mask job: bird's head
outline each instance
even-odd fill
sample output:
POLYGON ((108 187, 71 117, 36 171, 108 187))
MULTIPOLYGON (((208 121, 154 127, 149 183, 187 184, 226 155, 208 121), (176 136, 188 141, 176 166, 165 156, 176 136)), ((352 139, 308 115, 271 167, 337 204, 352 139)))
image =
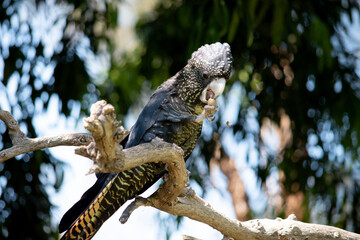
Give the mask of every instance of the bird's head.
POLYGON ((209 98, 215 99, 223 93, 227 79, 229 79, 231 71, 233 59, 231 53, 230 45, 226 43, 215 43, 210 45, 205 45, 196 50, 192 55, 184 69, 180 72, 179 91, 180 97, 185 101, 191 103, 196 103, 200 101, 205 104, 209 98))

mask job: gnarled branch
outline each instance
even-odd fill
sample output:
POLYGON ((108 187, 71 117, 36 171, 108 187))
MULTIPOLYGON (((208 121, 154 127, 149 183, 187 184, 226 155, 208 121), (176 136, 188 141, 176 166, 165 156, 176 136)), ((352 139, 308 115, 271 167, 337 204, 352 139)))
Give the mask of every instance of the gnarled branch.
POLYGON ((229 218, 214 209, 205 201, 194 193, 196 192, 189 188, 184 188, 187 178, 187 174, 183 158, 181 149, 175 145, 164 142, 157 138, 150 142, 117 152, 118 148, 113 155, 110 149, 117 149, 113 145, 118 145, 118 139, 113 132, 115 128, 111 121, 114 121, 114 109, 103 101, 93 106, 91 116, 96 116, 91 119, 87 119, 86 122, 90 128, 86 128, 92 133, 97 144, 81 147, 83 153, 88 157, 94 160, 95 165, 93 171, 121 171, 135 167, 147 162, 157 162, 161 161, 168 164, 168 176, 158 190, 148 198, 137 197, 124 211, 119 221, 125 224, 132 212, 141 206, 150 206, 174 215, 185 216, 204 223, 216 229, 229 238, 242 240, 255 239, 316 239, 359 239, 360 235, 342 230, 337 228, 315 224, 309 224, 296 221, 295 215, 290 215, 289 218, 284 220, 279 218, 275 220, 263 219, 241 222, 237 220, 229 218), (93 150, 96 145, 105 148, 100 151, 93 150), (96 138, 93 132, 97 133, 103 131, 99 139, 96 138), (101 152, 108 152, 103 156, 101 152), (98 117, 104 115, 108 117, 98 117), (183 197, 178 197, 181 193, 183 197))
MULTIPOLYGON (((12 148, 20 149, 10 155, 26 153, 26 149, 35 150, 55 146, 53 142, 58 142, 58 145, 88 145, 77 148, 76 153, 87 157, 94 161, 94 166, 90 172, 117 172, 132 168, 148 162, 163 162, 167 164, 168 173, 164 183, 155 193, 148 198, 137 197, 123 213, 120 219, 122 223, 126 222, 134 210, 141 206, 151 206, 174 215, 185 216, 204 223, 216 229, 226 236, 226 239, 291 239, 295 240, 302 239, 360 239, 360 235, 343 230, 338 228, 316 224, 310 224, 299 222, 292 214, 286 220, 280 219, 273 220, 265 219, 259 219, 242 222, 227 217, 214 209, 190 188, 184 188, 188 179, 182 149, 173 144, 167 143, 157 138, 150 142, 123 150, 119 143, 127 133, 115 119, 114 108, 103 101, 98 101, 91 109, 91 116, 85 120, 85 127, 92 133, 93 139, 89 134, 68 134, 48 138, 28 139, 19 129, 17 123, 8 112, 0 111, 0 119, 4 121, 8 127, 10 136, 14 145, 12 148), (34 147, 32 141, 38 142, 34 147), (82 135, 84 139, 77 140, 82 135)), ((10 154, 9 148, 0 152, 0 161, 5 161, 10 154)))

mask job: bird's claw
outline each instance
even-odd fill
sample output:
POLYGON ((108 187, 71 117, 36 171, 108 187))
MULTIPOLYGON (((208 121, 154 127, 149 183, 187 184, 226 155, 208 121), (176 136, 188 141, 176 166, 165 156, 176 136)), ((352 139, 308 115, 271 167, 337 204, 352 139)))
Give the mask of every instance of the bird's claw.
POLYGON ((211 122, 215 120, 215 115, 218 110, 218 106, 214 105, 216 106, 205 105, 204 109, 202 113, 196 117, 196 121, 199 122, 203 121, 204 118, 211 122))
POLYGON ((205 117, 211 122, 215 120, 215 115, 218 110, 218 106, 215 105, 215 106, 206 105, 204 108, 205 113, 205 117))

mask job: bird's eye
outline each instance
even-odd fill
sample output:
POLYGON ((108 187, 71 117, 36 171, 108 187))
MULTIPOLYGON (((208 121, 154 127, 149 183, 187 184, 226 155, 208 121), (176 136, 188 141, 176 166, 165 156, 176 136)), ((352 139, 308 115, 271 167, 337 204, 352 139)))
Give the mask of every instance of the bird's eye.
POLYGON ((208 72, 204 72, 203 74, 203 78, 206 79, 210 78, 209 77, 209 76, 208 72))

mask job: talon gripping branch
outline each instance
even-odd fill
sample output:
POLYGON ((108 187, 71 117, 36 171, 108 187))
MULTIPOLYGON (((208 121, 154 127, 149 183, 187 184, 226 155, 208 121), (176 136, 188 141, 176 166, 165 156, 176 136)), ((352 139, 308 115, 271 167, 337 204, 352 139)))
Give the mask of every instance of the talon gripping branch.
MULTIPOLYGON (((165 141, 176 144, 184 150, 184 159, 186 160, 192 152, 201 133, 203 120, 206 115, 205 109, 216 107, 207 105, 209 99, 216 99, 223 92, 226 81, 230 75, 233 60, 229 44, 216 43, 203 46, 193 53, 186 66, 175 75, 160 85, 152 95, 129 134, 120 144, 127 148, 150 141, 156 137, 161 138, 165 141)), ((81 198, 73 207, 68 210, 60 221, 59 232, 67 231, 61 239, 91 239, 105 221, 127 201, 142 193, 162 177, 166 171, 163 163, 147 163, 132 169, 117 173, 105 173, 97 174, 97 180, 93 186, 85 192, 81 198)))

